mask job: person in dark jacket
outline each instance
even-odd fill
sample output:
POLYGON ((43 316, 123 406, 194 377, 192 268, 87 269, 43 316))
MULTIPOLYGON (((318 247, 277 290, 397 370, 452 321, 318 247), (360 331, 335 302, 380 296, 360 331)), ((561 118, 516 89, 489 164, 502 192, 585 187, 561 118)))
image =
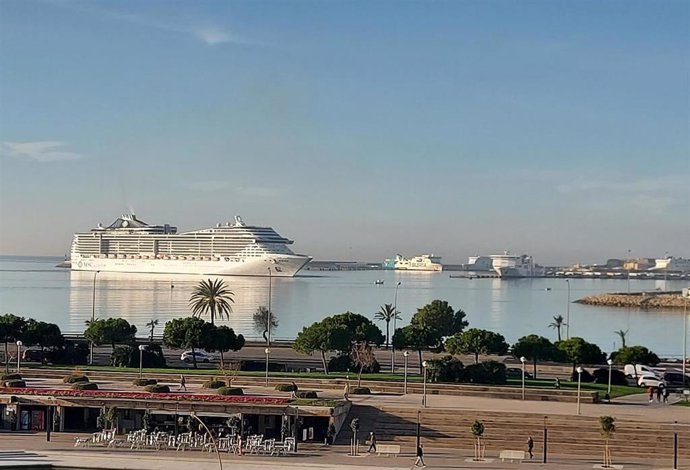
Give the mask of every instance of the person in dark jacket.
POLYGON ((421 444, 417 447, 416 458, 414 465, 416 467, 420 466, 422 467, 426 467, 423 458, 424 453, 422 444, 421 444))
POLYGON ((527 440, 527 444, 528 452, 531 460, 533 457, 533 452, 534 442, 531 436, 529 436, 527 440))

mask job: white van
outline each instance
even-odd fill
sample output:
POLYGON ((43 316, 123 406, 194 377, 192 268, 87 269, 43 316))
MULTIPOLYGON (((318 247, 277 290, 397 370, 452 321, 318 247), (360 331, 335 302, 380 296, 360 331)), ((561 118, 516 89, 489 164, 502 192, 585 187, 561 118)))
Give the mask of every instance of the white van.
POLYGON ((626 364, 624 368, 624 372, 626 376, 631 377, 638 377, 644 375, 650 375, 655 376, 661 378, 664 372, 662 369, 654 368, 653 367, 640 364, 626 364))

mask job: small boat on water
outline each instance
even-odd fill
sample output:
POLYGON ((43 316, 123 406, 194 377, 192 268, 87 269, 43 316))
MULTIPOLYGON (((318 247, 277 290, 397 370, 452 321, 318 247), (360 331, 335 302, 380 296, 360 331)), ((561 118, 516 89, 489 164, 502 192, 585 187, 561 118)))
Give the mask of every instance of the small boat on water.
POLYGON ((378 279, 375 281, 375 285, 382 285, 384 284, 384 280, 380 279, 378 279))

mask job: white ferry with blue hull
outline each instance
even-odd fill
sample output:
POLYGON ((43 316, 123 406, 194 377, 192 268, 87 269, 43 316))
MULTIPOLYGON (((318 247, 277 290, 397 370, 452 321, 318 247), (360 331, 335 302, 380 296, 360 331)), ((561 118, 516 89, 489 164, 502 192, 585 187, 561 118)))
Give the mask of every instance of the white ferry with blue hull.
POLYGON ((177 233, 177 228, 170 225, 149 225, 132 214, 122 216, 106 228, 101 225, 94 229, 74 235, 70 254, 72 270, 85 271, 217 275, 269 276, 284 277, 292 277, 310 261, 311 257, 294 253, 287 247, 294 242, 279 235, 272 228, 246 225, 239 216, 231 223, 218 224, 213 228, 177 233))

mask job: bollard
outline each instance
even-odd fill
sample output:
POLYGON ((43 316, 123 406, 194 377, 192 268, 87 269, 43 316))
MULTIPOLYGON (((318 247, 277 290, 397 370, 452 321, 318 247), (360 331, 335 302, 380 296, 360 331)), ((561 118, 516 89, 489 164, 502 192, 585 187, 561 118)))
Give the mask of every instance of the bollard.
POLYGON ((546 427, 543 430, 543 437, 544 441, 543 448, 543 464, 547 463, 547 456, 548 436, 548 431, 546 427))
POLYGON ((673 466, 673 470, 677 470, 678 466, 678 436, 677 432, 674 432, 674 449, 673 466))

